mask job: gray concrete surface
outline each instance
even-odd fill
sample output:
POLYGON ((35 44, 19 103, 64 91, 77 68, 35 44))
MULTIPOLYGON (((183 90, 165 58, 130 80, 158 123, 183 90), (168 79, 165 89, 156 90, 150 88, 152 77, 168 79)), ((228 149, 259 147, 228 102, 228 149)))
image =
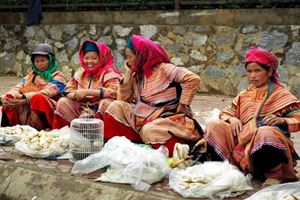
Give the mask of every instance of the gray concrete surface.
MULTIPOLYGON (((98 177, 105 170, 99 170, 91 174, 82 176, 78 175, 74 175, 70 173, 73 164, 67 160, 55 160, 37 159, 18 155, 15 151, 13 147, 0 147, 0 200, 62 200, 66 199, 79 200, 93 199, 110 200, 137 199, 152 200, 167 199, 171 200, 176 199, 185 199, 170 189, 166 180, 160 183, 153 184, 152 188, 146 192, 135 191, 131 186, 127 185, 95 182, 94 178, 98 177)), ((197 119, 200 123, 205 124, 205 119, 209 113, 214 108, 222 109, 231 102, 231 97, 212 95, 208 95, 198 94, 193 101, 192 107, 197 119)), ((8 76, 0 76, 0 95, 5 92, 21 80, 20 78, 8 76)), ((254 190, 248 192, 241 196, 229 199, 236 200, 244 199, 255 192, 259 190, 259 183, 253 181, 254 190)), ((293 133, 292 135, 297 151, 300 152, 300 133, 293 133)), ((300 171, 300 163, 298 162, 297 170, 300 171)))

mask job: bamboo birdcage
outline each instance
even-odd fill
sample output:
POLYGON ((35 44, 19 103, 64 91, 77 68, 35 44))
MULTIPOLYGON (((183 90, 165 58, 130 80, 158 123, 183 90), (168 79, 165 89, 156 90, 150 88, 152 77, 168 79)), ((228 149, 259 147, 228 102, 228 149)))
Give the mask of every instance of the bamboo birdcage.
POLYGON ((70 147, 70 161, 74 162, 78 160, 81 160, 93 154, 98 152, 102 149, 103 145, 103 137, 104 125, 102 120, 94 118, 78 118, 71 121, 70 147))

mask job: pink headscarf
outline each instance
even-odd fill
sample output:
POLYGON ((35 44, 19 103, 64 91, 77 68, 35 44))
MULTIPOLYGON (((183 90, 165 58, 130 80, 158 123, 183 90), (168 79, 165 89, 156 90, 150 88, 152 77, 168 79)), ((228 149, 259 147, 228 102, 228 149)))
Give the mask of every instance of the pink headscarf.
POLYGON ((165 62, 166 63, 170 63, 170 60, 165 50, 157 43, 149 39, 139 35, 133 35, 132 38, 132 44, 134 48, 134 51, 137 57, 136 63, 136 67, 139 68, 143 68, 144 74, 147 77, 151 76, 154 67, 161 63, 165 62))
POLYGON ((80 61, 81 66, 84 68, 86 76, 91 76, 92 74, 95 78, 99 78, 101 74, 107 71, 112 68, 115 71, 119 73, 114 67, 113 55, 111 50, 108 46, 101 42, 96 42, 92 40, 85 40, 81 46, 80 49, 79 53, 80 61), (89 68, 83 61, 84 54, 83 47, 86 42, 90 42, 96 44, 99 50, 99 63, 92 68, 89 68))
POLYGON ((251 62, 254 62, 259 64, 263 64, 263 65, 268 67, 273 70, 273 73, 271 77, 271 81, 275 83, 275 84, 282 85, 279 80, 280 76, 281 75, 277 72, 278 64, 278 60, 276 56, 272 53, 262 48, 254 47, 252 48, 246 52, 246 65, 251 62))

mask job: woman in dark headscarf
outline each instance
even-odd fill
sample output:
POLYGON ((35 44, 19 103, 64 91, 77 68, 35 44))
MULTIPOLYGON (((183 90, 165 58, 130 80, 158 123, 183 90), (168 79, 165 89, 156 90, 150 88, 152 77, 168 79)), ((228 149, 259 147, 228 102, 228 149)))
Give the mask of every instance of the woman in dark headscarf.
POLYGON ((107 110, 104 116, 105 132, 104 137, 106 141, 114 136, 125 136, 132 141, 150 144, 156 149, 161 145, 165 145, 169 150, 169 154, 172 155, 175 143, 184 143, 190 141, 196 141, 202 136, 198 133, 201 131, 195 120, 193 120, 191 110, 189 106, 200 84, 200 78, 195 74, 184 68, 178 67, 170 63, 169 57, 159 44, 139 35, 133 35, 129 40, 125 52, 127 58, 125 66, 126 72, 118 90, 118 101, 114 101, 107 110))
POLYGON ((298 178, 294 169, 296 163, 295 159, 297 155, 294 149, 293 144, 290 138, 290 132, 295 132, 300 130, 300 103, 297 98, 284 88, 279 81, 279 75, 277 71, 278 61, 274 54, 261 48, 252 48, 246 54, 246 62, 245 66, 249 83, 248 88, 240 93, 233 101, 231 106, 222 111, 220 115, 220 120, 209 123, 206 128, 204 137, 213 153, 211 154, 218 155, 221 160, 228 160, 232 163, 237 165, 245 172, 249 172, 260 178, 266 178, 264 185, 270 185, 290 180, 295 180, 298 178))
POLYGON ((30 125, 38 130, 51 128, 53 118, 53 114, 58 98, 62 95, 66 82, 62 73, 57 70, 58 65, 54 55, 53 47, 48 44, 39 44, 34 49, 31 56, 32 66, 32 72, 26 75, 19 84, 14 87, 1 98, 3 104, 2 113, 3 111, 2 126, 13 126, 18 124, 23 125, 30 125))
POLYGON ((65 89, 65 97, 60 99, 54 116, 53 128, 60 128, 64 126, 69 125, 72 120, 79 117, 94 117, 102 119, 102 115, 108 106, 117 96, 117 90, 121 74, 115 69, 112 52, 108 46, 103 43, 90 40, 85 40, 79 50, 79 55, 81 67, 79 69, 68 83, 65 89), (85 113, 87 108, 91 113, 85 113), (96 116, 92 116, 94 112, 96 116))

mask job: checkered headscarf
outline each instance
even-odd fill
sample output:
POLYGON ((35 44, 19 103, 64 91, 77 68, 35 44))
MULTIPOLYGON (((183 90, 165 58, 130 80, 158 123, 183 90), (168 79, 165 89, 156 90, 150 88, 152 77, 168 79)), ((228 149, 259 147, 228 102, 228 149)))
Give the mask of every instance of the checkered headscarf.
POLYGON ((254 47, 252 48, 246 52, 246 65, 251 62, 255 62, 259 64, 263 64, 263 65, 268 67, 273 70, 273 75, 271 76, 271 80, 275 83, 281 85, 281 84, 279 80, 280 76, 278 72, 277 73, 278 64, 278 60, 276 56, 272 53, 262 48, 254 47))

